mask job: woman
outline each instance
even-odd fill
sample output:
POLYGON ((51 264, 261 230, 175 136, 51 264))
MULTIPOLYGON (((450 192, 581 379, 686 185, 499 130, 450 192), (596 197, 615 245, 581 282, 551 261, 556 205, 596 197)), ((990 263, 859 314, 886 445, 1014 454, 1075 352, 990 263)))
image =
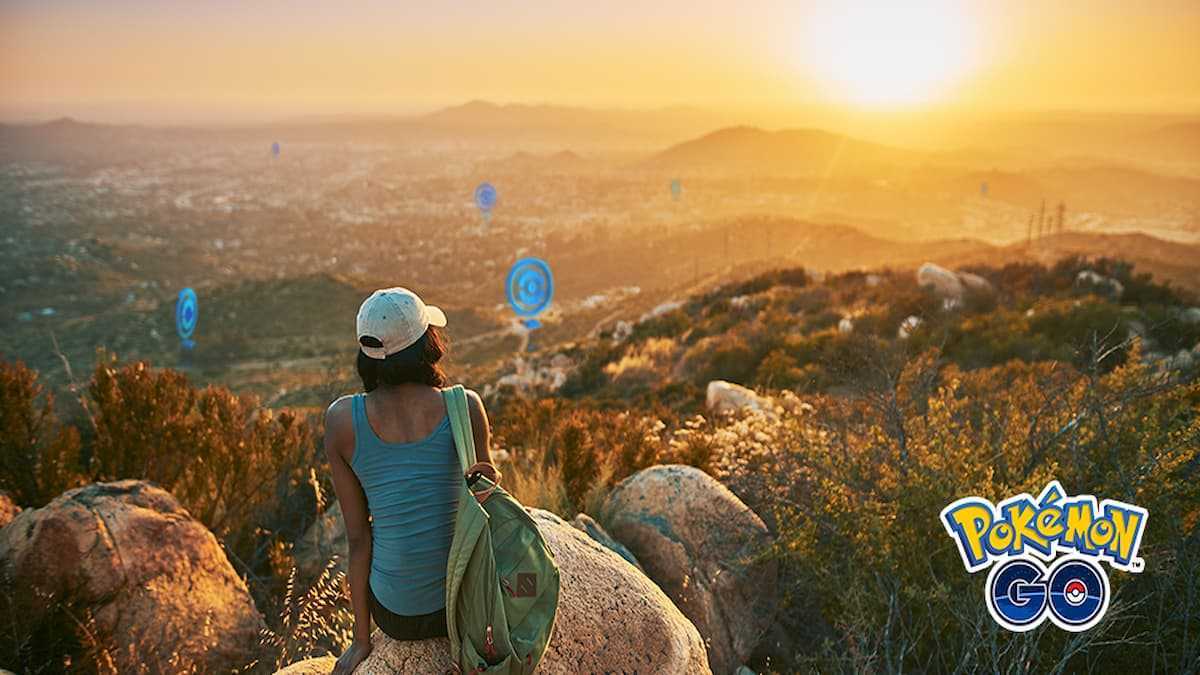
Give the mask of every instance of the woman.
MULTIPOLYGON (((350 673, 371 653, 371 619, 389 636, 398 640, 416 640, 447 635, 445 608, 446 569, 462 475, 441 390, 447 383, 440 362, 447 350, 441 330, 446 324, 445 314, 410 291, 399 287, 375 291, 360 307, 357 318, 359 349, 356 366, 366 393, 341 397, 326 412, 325 446, 349 541, 348 575, 354 618, 353 643, 337 661, 334 674, 350 673)), ((478 462, 489 462, 489 426, 482 403, 476 392, 468 391, 469 408, 478 462)))

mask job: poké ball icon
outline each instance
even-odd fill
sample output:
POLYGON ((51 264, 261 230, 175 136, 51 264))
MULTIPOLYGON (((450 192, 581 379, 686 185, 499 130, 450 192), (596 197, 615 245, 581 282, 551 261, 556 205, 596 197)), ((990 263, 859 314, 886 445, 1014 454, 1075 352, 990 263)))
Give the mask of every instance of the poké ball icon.
POLYGON ((1087 599, 1087 589, 1084 583, 1077 579, 1073 579, 1068 583, 1064 589, 1064 599, 1072 605, 1080 605, 1083 601, 1087 599))
POLYGON ((553 293, 553 277, 549 266, 545 261, 538 258, 523 258, 514 263, 508 274, 506 281, 506 292, 510 305, 518 316, 524 318, 525 325, 532 329, 540 326, 540 322, 533 318, 545 310, 550 304, 553 293))

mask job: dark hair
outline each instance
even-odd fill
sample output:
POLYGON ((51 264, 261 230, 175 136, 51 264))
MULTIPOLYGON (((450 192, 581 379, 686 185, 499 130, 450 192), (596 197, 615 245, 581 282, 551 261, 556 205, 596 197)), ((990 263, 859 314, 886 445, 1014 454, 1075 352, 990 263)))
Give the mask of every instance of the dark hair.
MULTIPOLYGON (((365 390, 370 392, 381 386, 385 387, 408 383, 418 383, 436 387, 444 387, 447 383, 447 378, 439 362, 446 353, 448 347, 446 338, 437 327, 431 325, 418 340, 408 347, 383 359, 370 358, 359 349, 356 368, 365 390)), ((371 336, 365 336, 360 339, 361 344, 368 347, 382 347, 382 342, 371 336)))

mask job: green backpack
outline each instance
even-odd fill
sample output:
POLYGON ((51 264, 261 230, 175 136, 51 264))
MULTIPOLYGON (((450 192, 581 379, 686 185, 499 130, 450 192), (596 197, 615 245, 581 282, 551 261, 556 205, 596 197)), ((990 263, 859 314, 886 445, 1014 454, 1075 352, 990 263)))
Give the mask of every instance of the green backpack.
POLYGON ((480 673, 516 675, 532 674, 547 648, 554 625, 559 593, 559 570, 533 519, 518 501, 484 475, 469 475, 476 456, 465 390, 459 385, 443 391, 457 452, 464 475, 447 569, 446 610, 451 655, 460 671, 468 675, 480 673))

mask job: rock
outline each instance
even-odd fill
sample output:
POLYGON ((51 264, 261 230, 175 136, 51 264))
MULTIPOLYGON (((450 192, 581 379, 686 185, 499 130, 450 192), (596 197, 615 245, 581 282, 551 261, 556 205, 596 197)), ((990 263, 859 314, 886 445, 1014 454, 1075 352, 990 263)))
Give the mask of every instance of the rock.
POLYGON ((1190 350, 1185 349, 1181 349, 1172 357, 1168 357, 1166 365, 1169 369, 1180 371, 1189 371, 1195 366, 1195 360, 1190 350))
POLYGON ((25 619, 36 624, 50 609, 68 601, 90 611, 97 639, 110 650, 118 672, 179 672, 192 668, 197 672, 225 672, 242 667, 257 656, 258 632, 265 626, 242 580, 234 571, 216 538, 165 491, 143 481, 127 480, 110 483, 98 483, 68 491, 40 509, 25 509, 0 534, 0 561, 12 579, 20 580, 9 591, 25 619))
POLYGON ((1124 290, 1123 284, 1117 280, 1102 275, 1092 270, 1082 270, 1076 275, 1075 286, 1086 287, 1099 291, 1113 299, 1119 299, 1122 297, 1124 290))
POLYGON ((694 623, 709 646, 709 659, 715 672, 728 673, 749 658, 773 620, 777 605, 777 564, 774 559, 751 561, 752 557, 768 548, 773 540, 762 520, 731 491, 697 468, 680 465, 665 465, 647 468, 620 482, 606 500, 601 519, 610 533, 633 552, 649 575, 694 623))
POLYGON ((1200 307, 1192 307, 1181 311, 1180 316, 1181 322, 1191 325, 1200 324, 1200 307))
POLYGON ((926 262, 917 270, 917 281, 919 286, 931 288, 935 294, 942 302, 943 308, 948 310, 959 308, 968 297, 978 300, 987 300, 995 297, 995 287, 986 279, 976 274, 965 272, 953 272, 935 264, 926 262))
POLYGON ((293 552, 298 572, 301 577, 316 578, 331 558, 336 558, 336 569, 346 573, 348 561, 348 542, 339 502, 334 502, 308 529, 300 539, 296 541, 293 552))
MULTIPOLYGON (((657 586, 618 556, 552 513, 532 508, 531 513, 560 567, 560 594, 558 612, 550 644, 537 670, 540 675, 575 675, 579 673, 643 673, 689 675, 711 674, 704 645, 696 628, 657 586)), ((378 675, 398 673, 442 673, 451 666, 447 638, 419 641, 395 642, 377 630, 372 637, 374 651, 356 670, 354 675, 378 675)), ((293 675, 327 672, 333 661, 327 658, 303 661, 278 672, 293 675)))
POLYGON ((663 315, 678 309, 683 306, 683 302, 674 300, 662 303, 644 314, 638 319, 638 324, 646 321, 663 315))
POLYGON ((0 492, 0 529, 8 524, 20 513, 21 509, 11 498, 8 493, 0 492))
POLYGON ((706 408, 711 412, 718 415, 731 414, 741 409, 746 408, 763 413, 772 418, 776 417, 773 404, 769 399, 760 396, 748 388, 722 380, 715 380, 708 383, 706 394, 706 408))
POLYGON ((622 320, 618 320, 612 333, 612 339, 617 342, 622 342, 632 334, 633 328, 633 324, 628 321, 622 320))
POLYGON ((329 675, 336 663, 336 657, 328 656, 323 657, 312 658, 292 664, 276 672, 276 675, 329 675))
POLYGON ((842 334, 849 334, 853 332, 854 327, 852 319, 849 317, 843 317, 838 324, 838 332, 842 334))
POLYGON ((917 272, 917 282, 919 286, 932 288, 936 296, 944 301, 948 300, 961 301, 964 293, 963 284, 955 273, 930 262, 926 262, 920 266, 917 272))
POLYGON ((640 571, 645 572, 634 555, 623 545, 614 539, 592 518, 584 513, 580 513, 570 522, 574 527, 583 532, 597 542, 616 553, 640 571))
POLYGON ((923 321, 920 317, 914 316, 908 316, 901 324, 898 329, 897 334, 899 339, 907 339, 922 325, 923 321))
POLYGON ((995 292, 993 285, 985 278, 972 273, 960 272, 957 275, 960 282, 967 292, 985 295, 993 295, 995 292))

